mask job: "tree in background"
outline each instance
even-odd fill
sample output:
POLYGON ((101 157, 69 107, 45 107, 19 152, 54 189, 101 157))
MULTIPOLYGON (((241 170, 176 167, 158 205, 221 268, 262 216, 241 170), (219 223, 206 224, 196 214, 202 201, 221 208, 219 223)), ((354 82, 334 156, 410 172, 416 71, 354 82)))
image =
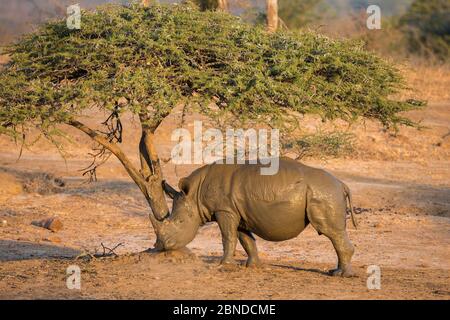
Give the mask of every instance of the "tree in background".
POLYGON ((229 11, 228 0, 194 0, 194 3, 198 5, 202 11, 209 10, 216 10, 220 11, 227 12, 229 11))
POLYGON ((424 55, 429 57, 434 56, 441 60, 450 60, 450 0, 415 0, 405 15, 401 18, 401 24, 407 37, 410 51, 424 55))
POLYGON ((218 0, 218 10, 226 12, 230 11, 229 10, 228 5, 228 1, 226 0, 218 0))
POLYGON ((279 23, 278 6, 278 0, 267 0, 266 4, 267 24, 267 28, 269 32, 275 32, 278 28, 279 23))
POLYGON ((322 0, 279 0, 279 15, 282 21, 286 24, 288 28, 292 29, 296 29, 304 27, 319 18, 315 10, 320 4, 321 4, 322 0))
POLYGON ((280 27, 286 27, 289 29, 298 29, 304 27, 313 21, 319 18, 317 14, 314 11, 323 0, 266 0, 266 4, 265 9, 253 4, 253 9, 247 10, 250 16, 249 20, 254 22, 257 24, 266 24, 269 31, 272 32, 276 30, 280 27), (257 10, 256 14, 253 10, 257 10), (253 19, 251 16, 253 14, 253 19))

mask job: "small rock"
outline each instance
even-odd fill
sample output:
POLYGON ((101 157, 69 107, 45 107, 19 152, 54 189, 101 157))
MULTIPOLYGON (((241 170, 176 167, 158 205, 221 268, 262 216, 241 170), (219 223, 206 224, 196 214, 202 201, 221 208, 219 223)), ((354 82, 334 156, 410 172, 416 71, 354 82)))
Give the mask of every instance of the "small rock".
POLYGON ((43 241, 45 241, 55 243, 60 243, 62 242, 61 238, 57 237, 46 237, 48 238, 44 238, 43 241))
POLYGON ((2 220, 0 226, 5 227, 9 224, 7 222, 6 220, 2 220))
POLYGON ((381 228, 382 226, 383 225, 379 222, 374 222, 376 223, 373 223, 372 227, 377 228, 381 228))
POLYGON ((52 231, 52 232, 56 232, 60 231, 63 227, 63 223, 58 218, 54 217, 52 218, 50 218, 38 221, 34 221, 33 220, 32 225, 40 227, 45 228, 52 231))

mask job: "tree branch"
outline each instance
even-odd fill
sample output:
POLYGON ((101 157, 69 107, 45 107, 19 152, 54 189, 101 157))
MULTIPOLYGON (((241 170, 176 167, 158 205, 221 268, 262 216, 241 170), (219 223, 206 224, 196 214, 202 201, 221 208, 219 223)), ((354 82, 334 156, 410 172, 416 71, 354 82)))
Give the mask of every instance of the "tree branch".
POLYGON ((115 143, 111 142, 96 131, 88 127, 82 123, 76 120, 70 120, 66 123, 72 126, 87 134, 90 138, 104 147, 110 151, 119 159, 130 176, 140 188, 142 192, 146 193, 145 180, 139 172, 121 149, 115 143))
POLYGON ((149 127, 146 122, 142 122, 142 136, 139 148, 140 152, 142 171, 137 170, 133 164, 119 147, 115 143, 110 141, 98 132, 88 127, 82 123, 76 120, 70 120, 66 123, 86 133, 92 139, 113 153, 119 159, 130 176, 138 186, 147 200, 156 219, 162 220, 168 216, 169 211, 162 186, 162 172, 153 141, 154 131, 156 127, 149 127))

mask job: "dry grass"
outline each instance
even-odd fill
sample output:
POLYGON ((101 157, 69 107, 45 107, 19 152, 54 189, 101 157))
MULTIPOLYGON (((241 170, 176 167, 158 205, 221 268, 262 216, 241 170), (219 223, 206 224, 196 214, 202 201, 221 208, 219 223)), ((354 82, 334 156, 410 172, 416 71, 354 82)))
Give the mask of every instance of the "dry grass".
POLYGON ((416 60, 409 63, 401 67, 402 72, 410 88, 401 94, 401 98, 411 98, 411 94, 415 98, 429 101, 430 102, 437 102, 450 101, 450 65, 446 64, 442 65, 431 65, 424 61, 416 60))

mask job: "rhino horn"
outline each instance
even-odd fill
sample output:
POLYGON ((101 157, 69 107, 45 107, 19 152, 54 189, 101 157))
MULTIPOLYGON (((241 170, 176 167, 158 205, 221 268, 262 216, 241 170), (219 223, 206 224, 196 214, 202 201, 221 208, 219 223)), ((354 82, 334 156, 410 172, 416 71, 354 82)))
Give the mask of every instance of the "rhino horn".
POLYGON ((161 230, 162 222, 162 221, 157 220, 153 214, 154 213, 149 213, 149 218, 153 227, 154 227, 156 233, 157 233, 161 230))

